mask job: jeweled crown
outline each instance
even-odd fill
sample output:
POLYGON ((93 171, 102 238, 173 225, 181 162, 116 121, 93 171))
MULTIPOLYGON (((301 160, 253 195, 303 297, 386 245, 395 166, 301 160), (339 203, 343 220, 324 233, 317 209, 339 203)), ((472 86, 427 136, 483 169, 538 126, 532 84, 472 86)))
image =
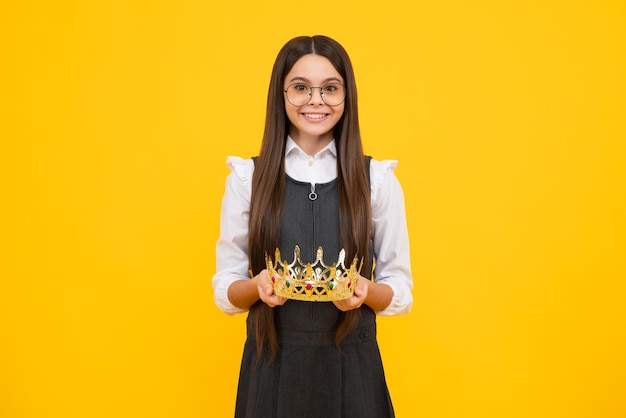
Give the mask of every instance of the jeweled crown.
POLYGON ((326 265, 323 260, 323 247, 318 248, 315 263, 304 264, 300 258, 300 248, 295 245, 293 262, 282 261, 280 251, 276 248, 274 260, 266 254, 266 267, 276 295, 290 299, 309 301, 329 301, 346 299, 352 296, 357 284, 361 267, 357 265, 358 261, 356 256, 349 267, 345 267, 345 250, 340 250, 336 264, 326 265))

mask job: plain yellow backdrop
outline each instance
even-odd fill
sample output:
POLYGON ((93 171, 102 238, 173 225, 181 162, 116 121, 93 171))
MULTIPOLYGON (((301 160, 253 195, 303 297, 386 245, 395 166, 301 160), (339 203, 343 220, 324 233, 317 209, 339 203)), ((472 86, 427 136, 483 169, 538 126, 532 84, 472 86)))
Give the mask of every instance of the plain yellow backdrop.
MULTIPOLYGON (((227 317, 213 305, 211 283, 227 155, 252 156, 259 152, 271 65, 280 47, 294 35, 329 34, 344 45, 353 59, 359 87, 360 116, 366 152, 379 159, 399 159, 397 174, 404 188, 410 232, 415 302, 411 315, 379 319, 379 341, 398 417, 457 418, 616 418, 626 416, 626 316, 623 305, 626 294, 626 5, 621 1, 392 1, 381 2, 197 1, 83 1, 4 1, 0 7, 2 225, 0 257, 0 416, 4 418, 197 418, 232 416, 244 331, 244 315, 227 317)), ((323 390, 309 388, 302 395, 324 397, 323 390)))

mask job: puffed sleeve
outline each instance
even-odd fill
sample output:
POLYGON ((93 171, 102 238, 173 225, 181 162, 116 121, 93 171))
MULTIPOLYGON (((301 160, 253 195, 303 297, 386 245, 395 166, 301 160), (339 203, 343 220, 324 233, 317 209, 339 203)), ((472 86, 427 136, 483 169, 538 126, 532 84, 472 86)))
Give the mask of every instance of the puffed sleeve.
POLYGON ((409 313, 413 302, 412 291, 413 286, 410 263, 410 252, 403 191, 394 171, 398 162, 394 160, 386 160, 380 161, 372 160, 370 167, 372 211, 372 231, 374 251, 376 266, 374 273, 376 283, 383 283, 391 287, 393 291, 393 298, 388 307, 376 313, 382 315, 395 315, 409 313))
POLYGON ((222 202, 220 221, 220 234, 216 247, 216 273, 212 280, 215 304, 223 311, 228 314, 242 313, 246 311, 233 305, 228 298, 227 293, 229 287, 235 280, 245 280, 250 278, 248 274, 248 226, 252 176, 254 168, 254 162, 249 159, 244 159, 237 157, 227 157, 227 164, 231 171, 227 177, 225 191, 222 202))

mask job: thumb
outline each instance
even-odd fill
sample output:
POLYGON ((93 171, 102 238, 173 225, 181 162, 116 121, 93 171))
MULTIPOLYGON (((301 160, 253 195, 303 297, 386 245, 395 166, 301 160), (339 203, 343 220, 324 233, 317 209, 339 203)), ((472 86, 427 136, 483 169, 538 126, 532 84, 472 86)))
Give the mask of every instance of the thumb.
POLYGON ((367 288, 365 285, 363 288, 359 287, 356 288, 354 292, 354 293, 357 297, 361 297, 366 294, 367 294, 367 288))

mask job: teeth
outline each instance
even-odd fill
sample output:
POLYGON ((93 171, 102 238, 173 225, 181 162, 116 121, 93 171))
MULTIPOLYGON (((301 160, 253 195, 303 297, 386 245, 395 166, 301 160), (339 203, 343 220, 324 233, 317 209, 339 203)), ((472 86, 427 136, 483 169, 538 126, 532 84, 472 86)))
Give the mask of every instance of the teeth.
POLYGON ((325 117, 327 115, 323 114, 304 114, 305 117, 315 119, 321 119, 325 117))

